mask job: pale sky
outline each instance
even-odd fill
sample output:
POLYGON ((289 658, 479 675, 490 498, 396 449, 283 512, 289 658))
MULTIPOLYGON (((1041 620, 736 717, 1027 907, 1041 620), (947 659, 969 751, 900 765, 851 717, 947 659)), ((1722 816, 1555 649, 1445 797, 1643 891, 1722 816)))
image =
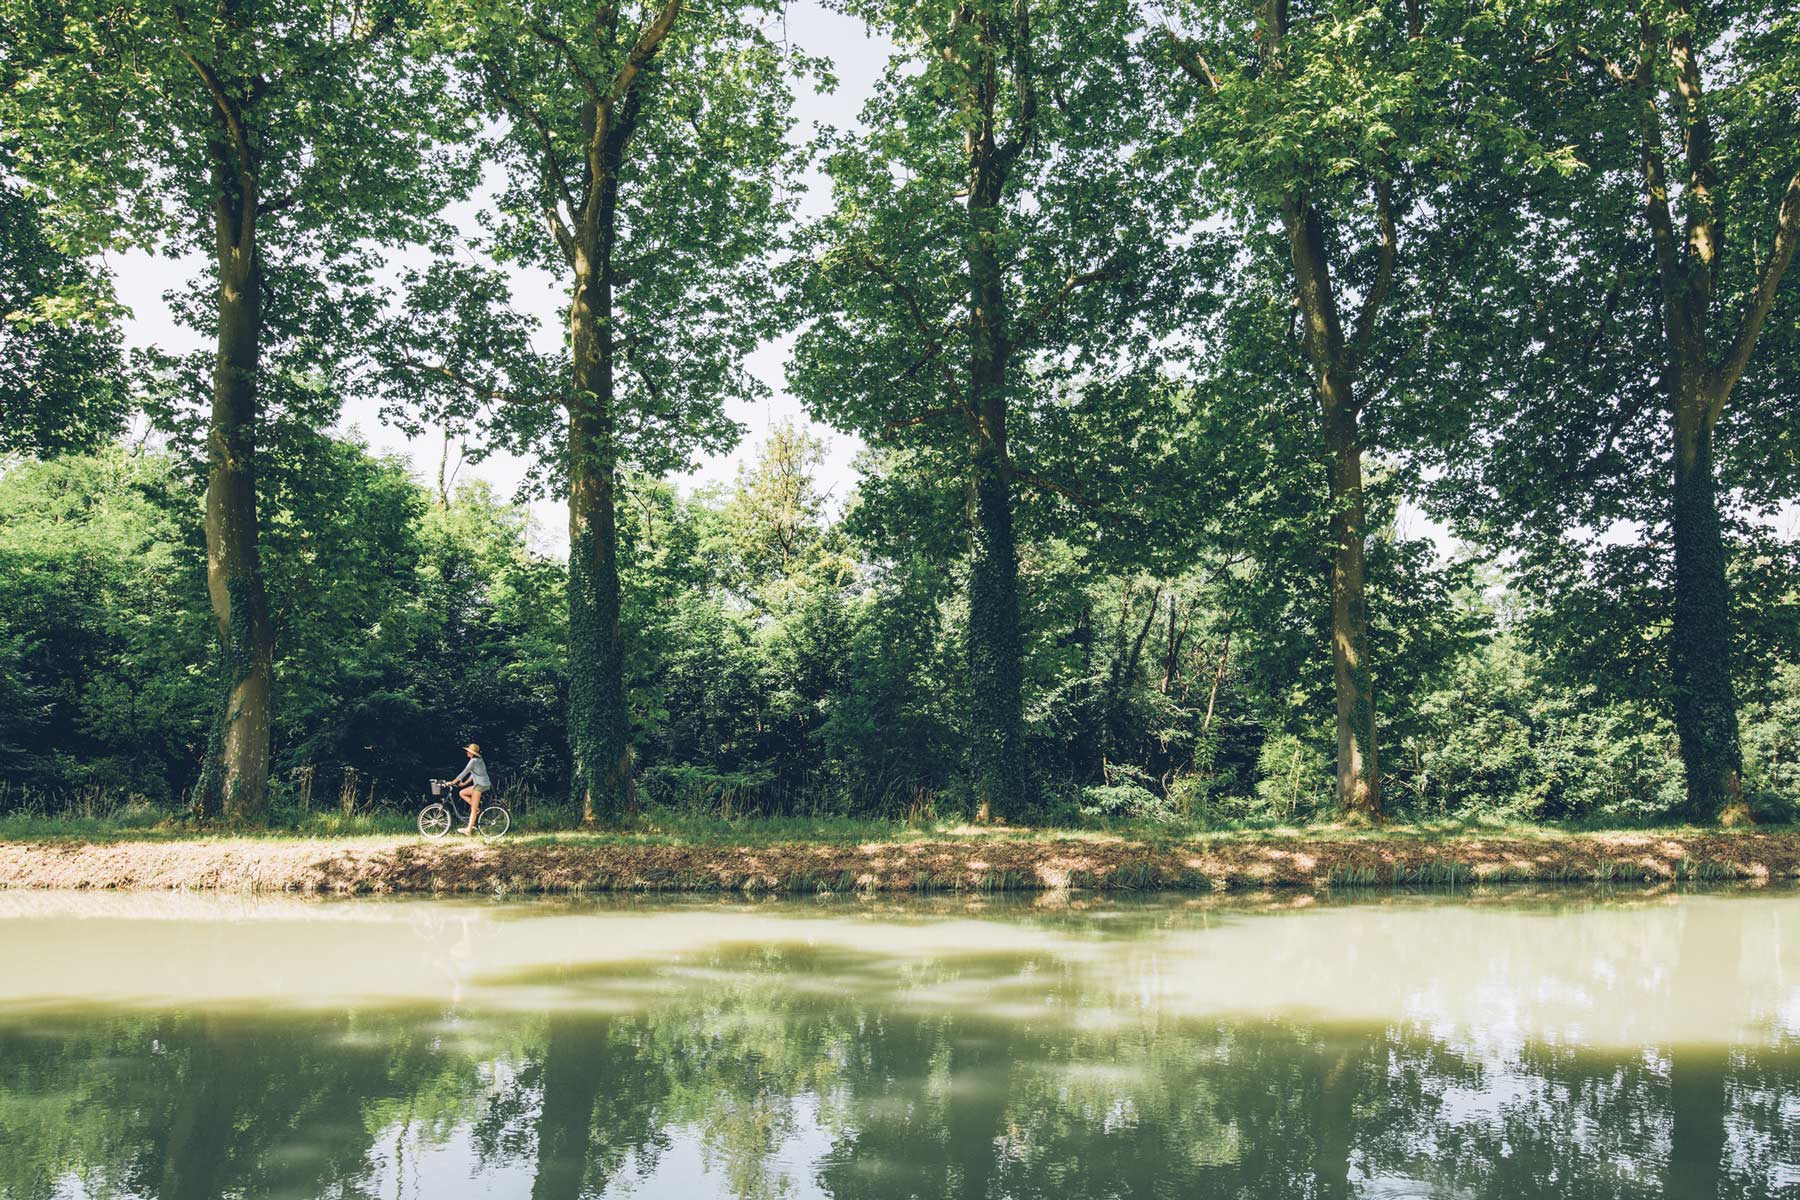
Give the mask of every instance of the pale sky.
MULTIPOLYGON (((821 94, 804 81, 798 94, 796 137, 810 137, 816 123, 852 127, 886 61, 889 44, 871 35, 861 22, 824 9, 816 0, 792 0, 787 9, 786 39, 806 52, 831 58, 838 83, 835 93, 821 94)), ((790 338, 759 346, 748 361, 749 370, 773 393, 764 404, 731 404, 727 414, 746 428, 743 439, 731 454, 703 459, 682 481, 689 486, 734 479, 740 463, 752 457, 770 428, 785 420, 807 427, 826 442, 829 452, 818 483, 839 504, 849 495, 856 481, 852 461, 862 445, 857 437, 809 421, 799 402, 786 391, 784 372, 790 338)), ((119 300, 132 311, 123 331, 128 347, 155 346, 177 352, 201 348, 208 340, 176 323, 163 295, 212 269, 204 254, 170 259, 137 251, 109 256, 119 300)), ((358 431, 376 451, 408 455, 420 480, 435 476, 441 442, 433 434, 413 440, 381 421, 374 400, 350 400, 341 427, 358 431)), ((516 305, 542 322, 544 350, 560 346, 567 287, 546 273, 511 271, 516 305)), ((524 477, 527 460, 497 453, 478 464, 464 465, 457 479, 484 478, 509 497, 524 477)), ((547 500, 532 504, 540 549, 566 555, 566 508, 561 501, 547 500)), ((802 218, 822 213, 829 204, 828 183, 816 170, 803 179, 802 218)), ((387 279, 394 282, 405 263, 423 266, 429 256, 423 249, 390 257, 387 279)), ((454 217, 473 235, 475 202, 458 209, 454 217)))

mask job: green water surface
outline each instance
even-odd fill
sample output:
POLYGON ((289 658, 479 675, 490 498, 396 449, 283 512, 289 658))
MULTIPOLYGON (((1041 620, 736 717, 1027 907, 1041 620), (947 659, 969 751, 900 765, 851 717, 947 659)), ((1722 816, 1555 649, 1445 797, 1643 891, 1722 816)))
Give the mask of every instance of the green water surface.
POLYGON ((1800 1197, 1800 894, 1754 893, 1506 892, 1247 901, 913 900, 487 902, 294 900, 0 893, 0 1197, 708 1197, 1568 1197, 1800 1197))

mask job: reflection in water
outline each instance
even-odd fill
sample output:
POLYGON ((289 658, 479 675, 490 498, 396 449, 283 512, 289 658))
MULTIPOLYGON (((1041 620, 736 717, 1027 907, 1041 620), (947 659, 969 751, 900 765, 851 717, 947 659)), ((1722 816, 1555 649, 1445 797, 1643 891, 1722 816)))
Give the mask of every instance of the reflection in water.
MULTIPOLYGON (((1171 902, 1046 913, 1027 906, 868 911, 793 904, 755 910, 384 905, 259 913, 157 915, 0 910, 0 961, 40 967, 29 982, 1 982, 0 1197, 455 1197, 459 1196, 1016 1197, 1773 1197, 1800 1195, 1800 897, 1764 895, 1542 906, 1416 900, 1268 914, 1171 902), (436 1000, 396 996, 394 982, 282 1007, 247 980, 248 1004, 210 987, 189 1007, 143 1000, 126 979, 102 996, 81 995, 52 947, 136 934, 181 962, 174 940, 212 945, 187 967, 217 984, 231 967, 208 957, 253 943, 317 953, 317 925, 337 917, 383 928, 394 975, 435 979, 436 1000), (1485 957, 1513 964, 1468 981, 1479 1002, 1451 1002, 1452 982, 1369 949, 1396 941, 1395 921, 1412 938, 1439 928, 1484 940, 1485 957), (1284 962, 1311 956, 1319 991, 1259 1011, 1256 993, 1224 1001, 1245 940, 1284 962), (1667 1041, 1634 1040, 1624 1007, 1649 997, 1667 1041), (664 952, 620 956, 616 945, 654 946, 659 926, 683 931, 664 952), (524 961, 547 921, 565 949, 524 961), (1370 996, 1399 999, 1387 1020, 1369 1019, 1370 996), (688 936, 695 916, 720 930, 713 943, 688 936), (1546 969, 1524 970, 1535 946, 1546 969), (1409 979, 1362 977, 1407 968, 1409 979)), ((1476 962, 1466 947, 1442 947, 1440 958, 1476 962)))

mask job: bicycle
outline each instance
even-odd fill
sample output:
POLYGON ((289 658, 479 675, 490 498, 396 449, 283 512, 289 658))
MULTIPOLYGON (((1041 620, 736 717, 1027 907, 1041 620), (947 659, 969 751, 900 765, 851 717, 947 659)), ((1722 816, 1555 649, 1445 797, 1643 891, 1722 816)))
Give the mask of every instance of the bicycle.
MULTIPOLYGON (((417 826, 422 836, 435 839, 445 837, 456 824, 467 828, 470 812, 470 806, 463 801, 457 788, 447 780, 430 780, 433 801, 420 810, 417 826)), ((505 834, 510 826, 510 816, 506 808, 493 801, 484 801, 475 822, 476 834, 486 840, 494 840, 505 834)))

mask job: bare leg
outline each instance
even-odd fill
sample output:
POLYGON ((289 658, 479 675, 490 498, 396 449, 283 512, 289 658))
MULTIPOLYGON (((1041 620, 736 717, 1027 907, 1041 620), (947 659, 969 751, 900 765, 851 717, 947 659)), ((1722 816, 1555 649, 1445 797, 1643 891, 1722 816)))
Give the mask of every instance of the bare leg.
POLYGON ((479 813, 482 793, 479 789, 471 786, 463 789, 460 794, 470 807, 470 815, 467 832, 471 834, 475 831, 476 819, 479 813))

